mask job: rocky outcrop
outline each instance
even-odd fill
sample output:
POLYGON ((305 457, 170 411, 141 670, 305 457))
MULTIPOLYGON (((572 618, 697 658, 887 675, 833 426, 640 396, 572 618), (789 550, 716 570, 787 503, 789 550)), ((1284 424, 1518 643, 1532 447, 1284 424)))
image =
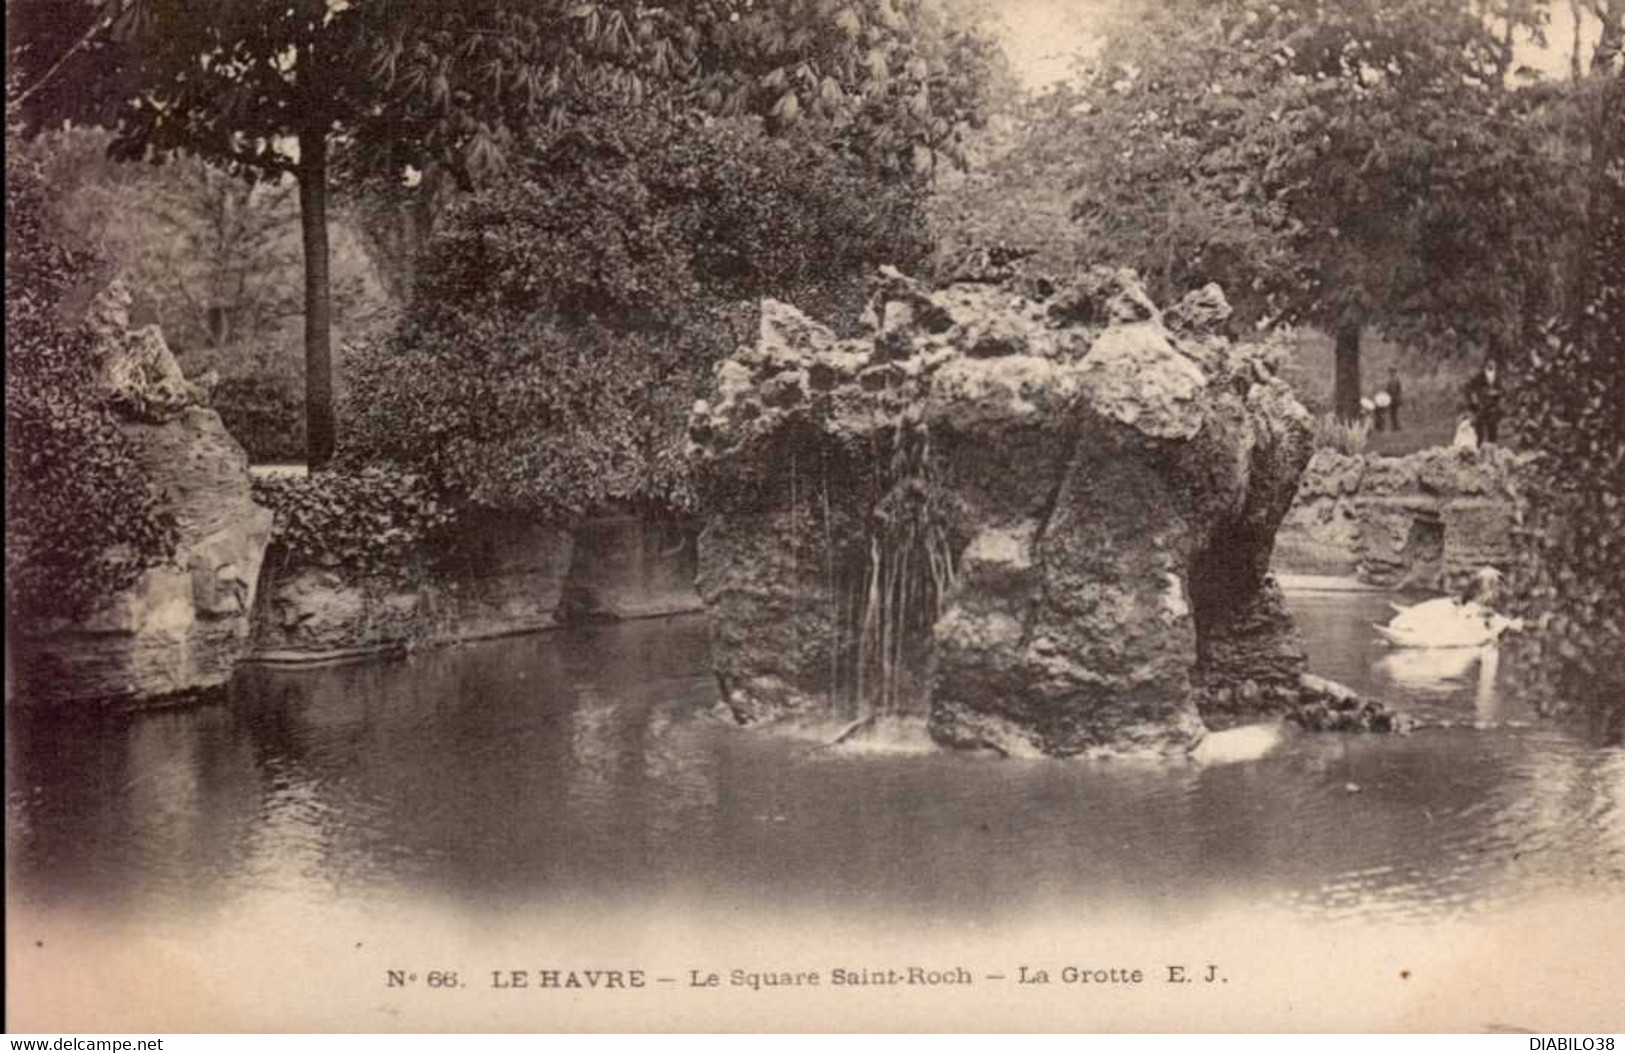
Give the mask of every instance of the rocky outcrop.
POLYGON ((1131 273, 1096 268, 1073 283, 954 284, 934 292, 888 269, 878 281, 860 338, 843 340, 786 304, 764 304, 759 342, 718 365, 714 399, 695 405, 690 445, 710 514, 700 539, 698 586, 714 624, 714 660, 727 707, 743 723, 818 712, 854 717, 898 710, 926 715, 939 742, 1016 754, 1179 753, 1200 740, 1208 708, 1219 723, 1243 713, 1285 712, 1299 702, 1304 656, 1268 573, 1274 536, 1310 455, 1310 419, 1266 361, 1217 334, 1229 311, 1215 286, 1198 291, 1164 317, 1131 273))
POLYGON ((201 384, 188 381, 171 352, 159 326, 152 324, 133 328, 129 319, 133 296, 122 278, 115 278, 92 303, 85 323, 93 336, 99 382, 121 414, 131 420, 160 424, 176 419, 187 407, 208 404, 209 391, 217 378, 211 370, 201 384))
POLYGON ((247 455, 204 402, 206 393, 183 378, 155 325, 133 333, 127 326, 128 295, 118 281, 91 306, 100 371, 138 463, 178 527, 179 541, 173 560, 144 572, 134 585, 110 597, 85 619, 13 625, 14 699, 18 704, 49 706, 150 702, 197 694, 223 685, 246 650, 262 561, 272 526, 272 513, 251 501, 247 455))
POLYGON ((1460 588, 1486 565, 1506 569, 1513 559, 1514 531, 1519 521, 1518 474, 1524 460, 1504 447, 1491 446, 1480 450, 1442 446, 1398 458, 1317 452, 1303 478, 1294 504, 1282 527, 1276 564, 1285 570, 1351 574, 1370 584, 1406 589, 1439 590, 1460 588))
POLYGON ((340 660, 428 645, 452 643, 551 629, 572 622, 627 619, 696 611, 701 607, 693 589, 694 543, 692 531, 678 524, 664 524, 626 515, 591 518, 571 530, 536 523, 523 516, 487 515, 474 527, 441 539, 410 564, 387 574, 359 575, 343 567, 306 565, 283 561, 275 550, 266 570, 255 625, 252 658, 260 663, 291 664, 340 660))

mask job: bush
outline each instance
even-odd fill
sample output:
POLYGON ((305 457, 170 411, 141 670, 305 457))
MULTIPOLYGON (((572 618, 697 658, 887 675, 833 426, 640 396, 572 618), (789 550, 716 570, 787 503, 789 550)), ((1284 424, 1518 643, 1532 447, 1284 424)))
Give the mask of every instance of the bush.
POLYGON ((470 318, 454 338, 435 331, 405 330, 388 340, 354 347, 349 353, 351 396, 343 413, 351 438, 342 463, 384 462, 412 466, 457 500, 489 508, 533 510, 547 520, 565 521, 606 503, 639 500, 645 493, 678 496, 684 484, 657 471, 651 448, 662 429, 652 426, 659 417, 640 404, 640 398, 660 384, 659 349, 648 335, 619 334, 594 321, 571 326, 533 314, 516 323, 492 315, 470 318), (364 458, 357 453, 355 436, 363 437, 364 458))
POLYGON ((866 280, 880 264, 890 264, 910 274, 927 269, 934 250, 924 189, 910 184, 883 182, 808 137, 766 138, 748 124, 732 122, 712 126, 697 140, 700 195, 688 206, 696 213, 694 251, 696 276, 716 300, 755 300, 765 295, 790 300, 804 311, 839 328, 850 326, 862 310, 866 280))
POLYGON ((83 326, 66 322, 57 312, 66 294, 96 279, 98 260, 66 244, 50 226, 47 187, 37 164, 22 158, 8 117, 6 177, 6 508, 7 607, 9 617, 82 617, 100 601, 133 584, 144 570, 173 556, 178 530, 147 481, 96 383, 92 340, 83 326))
POLYGON ((303 476, 256 478, 253 483, 254 499, 275 512, 273 541, 290 562, 337 567, 363 574, 400 574, 414 565, 425 541, 454 521, 450 506, 435 496, 421 477, 386 466, 372 466, 356 471, 330 470, 303 476))
POLYGON ((219 413, 227 429, 243 445, 253 463, 300 462, 305 458, 304 411, 302 395, 288 379, 277 374, 253 373, 249 375, 224 377, 215 388, 211 404, 219 413))
POLYGON ((726 122, 695 128, 641 111, 614 111, 582 119, 516 162, 501 181, 455 203, 443 218, 420 258, 415 299, 393 334, 349 349, 340 456, 348 463, 394 462, 420 471, 452 498, 485 507, 528 511, 563 521, 610 503, 688 511, 694 503, 683 451, 687 410, 706 385, 712 363, 746 339, 738 303, 773 295, 855 318, 865 276, 883 262, 916 267, 927 257, 919 187, 881 182, 809 139, 771 139, 746 122, 726 122))

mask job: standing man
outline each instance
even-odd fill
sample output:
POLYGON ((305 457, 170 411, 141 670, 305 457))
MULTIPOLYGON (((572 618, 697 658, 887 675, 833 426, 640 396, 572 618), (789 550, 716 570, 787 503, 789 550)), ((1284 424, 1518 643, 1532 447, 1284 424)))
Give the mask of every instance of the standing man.
POLYGON ((1390 431, 1397 432, 1401 430, 1400 419, 1400 411, 1402 399, 1402 386, 1399 376, 1397 365, 1390 365, 1389 370, 1389 378, 1384 390, 1389 397, 1389 404, 1388 408, 1390 431))
POLYGON ((1498 427, 1501 416, 1502 385, 1495 362, 1491 359, 1485 363, 1481 371, 1468 382, 1465 389, 1466 406, 1473 418, 1473 423, 1480 446, 1498 441, 1498 427))

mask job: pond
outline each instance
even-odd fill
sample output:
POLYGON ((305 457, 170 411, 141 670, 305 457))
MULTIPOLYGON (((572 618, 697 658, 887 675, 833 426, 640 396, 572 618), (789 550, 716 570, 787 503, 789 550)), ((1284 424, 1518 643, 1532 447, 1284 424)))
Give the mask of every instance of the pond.
MULTIPOLYGON (((866 962, 929 949, 1001 976, 1029 955, 1067 961, 1101 948, 1161 970, 1170 955, 1223 963, 1273 992, 1332 942, 1346 943, 1342 964, 1379 960, 1396 975, 1449 950, 1440 939, 1498 939, 1512 919, 1541 919, 1518 955, 1568 954, 1574 930, 1552 917, 1620 917, 1625 891, 1625 751, 1532 719, 1491 652, 1393 652, 1369 628, 1388 615, 1385 594, 1293 595, 1314 670, 1438 724, 1408 736, 1290 735, 1262 758, 1220 765, 1029 761, 938 752, 906 738, 893 748, 833 749, 810 737, 741 731, 716 718, 704 617, 685 617, 486 642, 386 662, 297 670, 249 668, 237 676, 228 704, 91 721, 13 715, 7 741, 8 959, 44 976, 99 975, 113 1023, 193 1021, 264 1027, 529 1026, 539 1008, 482 989, 465 995, 389 990, 387 970, 458 968, 465 979, 554 960, 637 959, 673 981, 704 965, 866 962), (146 990, 161 962, 180 972, 168 995, 146 990), (263 954, 306 964, 264 976, 263 954)), ((1404 984, 1354 999, 1309 999, 1284 1027, 1404 1017, 1415 997, 1404 984)), ((1157 1003, 1128 996, 1090 1006, 1086 1026, 1135 1026, 1157 1003)), ((1255 1001, 1206 1002, 1209 1021, 1250 1021, 1255 1001)), ((660 1007, 590 1003, 626 1026, 660 1007)))

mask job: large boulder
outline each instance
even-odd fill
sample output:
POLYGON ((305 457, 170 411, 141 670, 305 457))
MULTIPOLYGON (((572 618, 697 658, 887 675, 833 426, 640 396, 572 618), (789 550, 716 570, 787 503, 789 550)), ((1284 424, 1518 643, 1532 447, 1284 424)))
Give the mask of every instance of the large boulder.
POLYGON ((14 699, 21 704, 50 706, 158 701, 197 694, 223 685, 246 650, 257 584, 272 525, 272 513, 251 501, 248 457, 207 404, 206 390, 184 379, 157 327, 128 328, 129 292, 116 280, 89 308, 100 376, 142 470, 178 527, 179 542, 173 559, 146 571, 132 586, 112 594, 84 619, 34 622, 12 626, 14 699))
POLYGON ((1201 737, 1209 708, 1216 723, 1297 706, 1304 655, 1268 573, 1273 539, 1311 453, 1310 417, 1264 359, 1219 335, 1229 310, 1216 286, 1197 291, 1164 318, 1131 272, 1097 268, 1064 288, 1051 283, 955 284, 935 290, 883 269, 858 338, 842 340, 786 303, 764 303, 759 341, 717 366, 715 398, 695 405, 690 444, 710 514, 699 544, 698 588, 713 617, 716 668, 727 708, 743 723, 803 714, 919 713, 941 743, 1024 754, 1165 753, 1186 751, 1201 737))

